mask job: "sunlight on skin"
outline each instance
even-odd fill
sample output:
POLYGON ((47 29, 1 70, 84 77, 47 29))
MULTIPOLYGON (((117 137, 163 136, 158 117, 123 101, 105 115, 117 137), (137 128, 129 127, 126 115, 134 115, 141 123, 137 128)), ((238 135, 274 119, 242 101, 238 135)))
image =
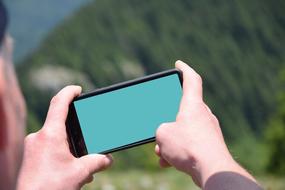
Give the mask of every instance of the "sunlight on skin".
POLYGON ((156 146, 155 151, 160 158, 160 163, 161 167, 173 166, 178 170, 190 175, 195 183, 200 187, 204 189, 215 189, 215 187, 227 187, 232 185, 234 190, 243 187, 246 189, 261 189, 257 184, 255 179, 233 159, 225 143, 222 132, 219 125, 219 122, 208 106, 203 102, 203 95, 202 78, 190 67, 182 61, 176 61, 176 68, 181 70, 183 73, 183 95, 181 101, 180 108, 175 122, 167 123, 162 124, 158 129, 156 135, 156 141, 158 146, 156 146), (231 180, 222 180, 221 175, 231 180), (209 187, 209 182, 211 182, 209 187))

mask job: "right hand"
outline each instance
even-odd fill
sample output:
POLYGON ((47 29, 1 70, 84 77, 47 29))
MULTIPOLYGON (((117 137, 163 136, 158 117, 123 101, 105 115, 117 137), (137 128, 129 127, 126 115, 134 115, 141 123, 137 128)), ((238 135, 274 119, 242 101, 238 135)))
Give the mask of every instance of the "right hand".
POLYGON ((176 61, 176 68, 180 69, 183 73, 183 94, 178 115, 175 122, 162 124, 158 129, 156 135, 156 139, 157 145, 155 150, 160 159, 160 163, 161 167, 173 166, 177 169, 191 175, 193 180, 198 186, 203 187, 209 177, 215 173, 222 171, 238 171, 250 177, 252 177, 234 161, 227 148, 217 119, 215 116, 204 102, 202 96, 202 81, 200 76, 191 68, 186 64, 180 61, 176 61))
POLYGON ((81 92, 81 87, 77 86, 68 86, 63 89, 52 99, 45 123, 42 129, 35 133, 28 135, 25 140, 24 156, 18 182, 18 190, 33 189, 66 189, 73 190, 80 189, 83 185, 92 181, 93 179, 93 174, 103 170, 110 166, 112 162, 112 158, 111 155, 90 154, 77 158, 71 154, 67 140, 66 127, 65 123, 68 112, 69 105, 75 97, 77 97, 81 92))

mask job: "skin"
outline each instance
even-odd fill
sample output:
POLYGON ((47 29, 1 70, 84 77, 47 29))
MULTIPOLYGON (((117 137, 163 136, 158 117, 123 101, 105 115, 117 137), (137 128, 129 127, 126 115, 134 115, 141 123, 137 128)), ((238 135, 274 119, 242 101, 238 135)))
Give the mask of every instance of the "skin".
POLYGON ((1 47, 0 56, 0 150, 0 189, 79 189, 85 184, 93 180, 93 174, 106 168, 112 164, 112 157, 109 155, 90 155, 79 158, 75 158, 69 151, 65 129, 65 120, 67 115, 68 105, 74 97, 81 93, 81 87, 75 86, 68 86, 58 93, 51 101, 47 117, 43 128, 36 133, 29 135, 24 139, 25 133, 26 108, 24 99, 19 87, 12 62, 13 43, 11 37, 7 35, 1 47))
POLYGON ((25 132, 25 125, 26 109, 24 99, 20 90, 14 70, 12 62, 13 42, 10 36, 6 35, 6 36, 0 49, 0 169, 0 189, 15 189, 16 180, 20 167, 22 159, 23 148, 23 144, 25 132))
MULTIPOLYGON (((28 189, 79 189, 85 184, 93 180, 93 174, 103 170, 111 165, 113 158, 109 155, 88 155, 76 159, 70 152, 67 140, 65 121, 67 116, 68 106, 73 99, 81 93, 81 87, 75 86, 68 86, 61 90, 51 101, 46 120, 41 130, 27 136, 24 141, 24 127, 26 112, 24 100, 17 82, 12 62, 12 38, 6 37, 0 56, 0 120, 1 124, 0 131, 0 189, 15 189, 17 183, 17 189, 21 190, 28 189)), ((155 151, 160 158, 160 166, 165 167, 173 166, 178 170, 190 175, 196 184, 204 189, 261 189, 251 175, 234 161, 227 148, 217 119, 202 99, 202 81, 200 76, 186 64, 178 61, 175 66, 183 72, 183 96, 176 122, 163 124, 158 128, 156 136, 157 144, 155 151)))
POLYGON ((75 86, 68 86, 61 90, 57 95, 52 98, 45 123, 42 129, 36 133, 28 135, 25 139, 23 163, 19 178, 18 189, 22 190, 27 189, 80 189, 83 185, 92 181, 93 179, 93 174, 107 168, 112 162, 112 157, 109 155, 92 154, 84 156, 80 158, 75 158, 70 152, 67 139, 65 122, 68 112, 68 107, 72 100, 81 93, 81 87, 75 86))
POLYGON ((181 102, 179 111, 175 122, 162 124, 158 129, 156 133, 156 140, 157 144, 155 151, 160 158, 159 162, 161 167, 166 167, 173 166, 178 170, 190 175, 195 183, 200 187, 204 189, 261 189, 256 182, 254 178, 233 159, 226 145, 217 119, 203 100, 202 89, 202 79, 195 71, 186 64, 181 61, 176 61, 176 68, 180 69, 183 73, 183 96, 181 102))

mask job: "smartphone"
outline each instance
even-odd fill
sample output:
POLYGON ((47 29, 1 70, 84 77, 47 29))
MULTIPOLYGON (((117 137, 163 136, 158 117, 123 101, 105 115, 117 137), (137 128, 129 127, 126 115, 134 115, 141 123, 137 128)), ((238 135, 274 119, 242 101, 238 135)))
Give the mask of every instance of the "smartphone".
POLYGON ((77 157, 92 153, 105 154, 155 141, 155 136, 156 130, 161 123, 175 121, 182 95, 182 76, 181 71, 174 69, 121 83, 93 91, 93 92, 81 95, 73 100, 74 101, 70 104, 68 116, 66 122, 67 132, 72 153, 77 157))

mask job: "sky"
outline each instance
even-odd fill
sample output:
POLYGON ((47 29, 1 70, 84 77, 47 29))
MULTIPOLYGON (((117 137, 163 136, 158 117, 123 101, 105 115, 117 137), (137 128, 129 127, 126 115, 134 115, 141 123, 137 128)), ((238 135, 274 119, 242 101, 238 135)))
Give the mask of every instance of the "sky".
POLYGON ((9 16, 9 28, 8 30, 14 39, 14 58, 16 63, 21 62, 22 59, 38 47, 52 29, 69 17, 77 10, 83 5, 91 1, 92 0, 4 0, 8 10, 9 16))

